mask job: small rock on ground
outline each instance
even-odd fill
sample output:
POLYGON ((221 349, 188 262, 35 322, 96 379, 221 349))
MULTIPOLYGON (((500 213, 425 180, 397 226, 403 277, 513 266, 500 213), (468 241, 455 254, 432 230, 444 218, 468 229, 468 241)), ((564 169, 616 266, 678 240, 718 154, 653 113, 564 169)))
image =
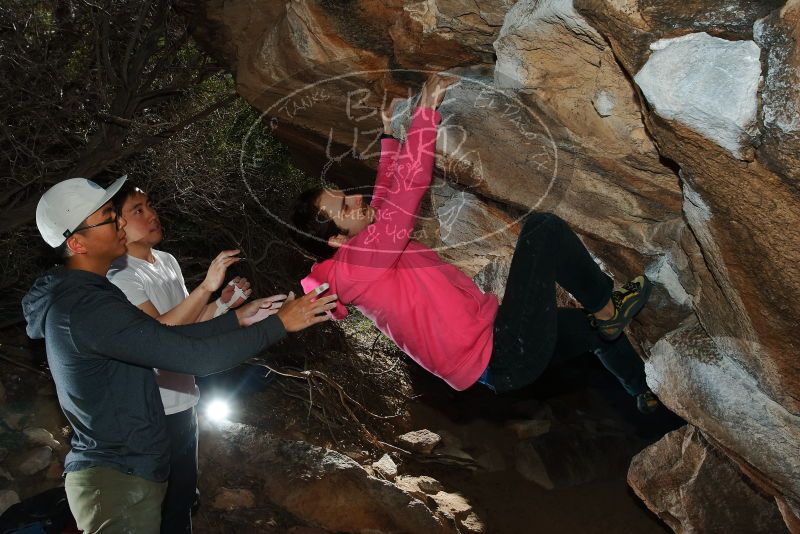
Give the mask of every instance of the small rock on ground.
POLYGON ((397 438, 401 446, 411 451, 426 454, 431 453, 436 446, 440 443, 442 439, 438 434, 426 429, 404 433, 397 438))
POLYGON ((390 456, 388 454, 384 454, 380 459, 372 464, 372 466, 376 473, 388 480, 394 481, 397 476, 397 466, 390 456))

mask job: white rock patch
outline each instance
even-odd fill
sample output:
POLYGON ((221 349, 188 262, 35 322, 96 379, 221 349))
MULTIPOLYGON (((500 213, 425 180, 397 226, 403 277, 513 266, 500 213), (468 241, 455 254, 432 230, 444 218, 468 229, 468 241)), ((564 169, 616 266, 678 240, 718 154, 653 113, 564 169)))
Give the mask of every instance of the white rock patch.
POLYGON ((760 48, 752 41, 728 41, 702 32, 669 39, 661 39, 651 45, 652 54, 642 69, 636 74, 635 79, 648 101, 659 115, 667 119, 678 121, 731 152, 735 157, 740 158, 748 137, 755 132, 758 106, 757 93, 761 77, 760 48))
POLYGON ((672 264, 670 256, 663 256, 655 262, 647 267, 645 274, 652 281, 661 285, 665 288, 672 299, 677 303, 684 306, 691 306, 692 302, 692 298, 686 291, 681 283, 675 268, 672 264))
POLYGON ((612 115, 615 107, 614 96, 607 91, 603 90, 596 93, 592 101, 593 106, 599 115, 603 117, 608 117, 612 115))

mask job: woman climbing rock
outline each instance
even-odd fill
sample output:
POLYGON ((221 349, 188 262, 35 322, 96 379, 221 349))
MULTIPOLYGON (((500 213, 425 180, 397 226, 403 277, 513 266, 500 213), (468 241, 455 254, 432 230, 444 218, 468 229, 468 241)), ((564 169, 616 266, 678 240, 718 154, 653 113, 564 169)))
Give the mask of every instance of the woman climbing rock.
POLYGON ((440 113, 436 110, 452 80, 435 74, 425 83, 404 144, 392 137, 391 109, 383 113, 384 128, 379 165, 371 203, 366 205, 362 196, 320 187, 305 191, 296 202, 293 215, 294 226, 312 237, 307 248, 322 259, 301 282, 306 293, 326 282, 339 299, 332 318, 342 319, 347 315, 346 304, 354 305, 416 362, 460 391, 480 382, 499 394, 533 383, 548 366, 559 365, 591 350, 616 377, 645 413, 655 410, 659 403, 646 386, 643 364, 623 331, 647 301, 652 285, 641 275, 614 292, 612 280, 597 266, 580 240, 563 220, 550 213, 536 213, 526 217, 512 261, 502 306, 494 294, 482 292, 466 275, 440 258, 434 251, 411 238, 421 201, 431 183, 440 113), (556 307, 556 283, 571 293, 585 309, 556 307))

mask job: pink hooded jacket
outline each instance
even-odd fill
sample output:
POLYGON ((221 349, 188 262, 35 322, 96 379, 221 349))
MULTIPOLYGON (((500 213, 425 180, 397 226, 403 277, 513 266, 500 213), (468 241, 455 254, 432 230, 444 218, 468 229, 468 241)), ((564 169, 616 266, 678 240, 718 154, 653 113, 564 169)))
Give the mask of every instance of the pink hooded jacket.
POLYGON ((498 298, 492 293, 484 294, 469 277, 441 259, 434 251, 411 238, 419 205, 431 182, 440 114, 430 108, 417 108, 404 145, 393 139, 381 140, 381 156, 371 205, 375 210, 375 221, 339 248, 332 258, 315 264, 308 276, 300 282, 306 294, 325 281, 331 285, 327 294, 338 294, 338 306, 332 313, 334 319, 344 319, 347 314, 346 304, 354 305, 407 354, 424 368, 443 379, 456 390, 463 390, 475 383, 487 367, 492 352, 493 324, 498 308, 498 298))

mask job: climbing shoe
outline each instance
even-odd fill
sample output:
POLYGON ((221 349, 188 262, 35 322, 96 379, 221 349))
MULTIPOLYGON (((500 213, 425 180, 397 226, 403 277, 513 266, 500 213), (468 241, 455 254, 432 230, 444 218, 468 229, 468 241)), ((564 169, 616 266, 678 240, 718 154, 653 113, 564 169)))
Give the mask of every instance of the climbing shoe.
POLYGON ((650 295, 652 284, 645 276, 638 276, 613 293, 611 299, 614 305, 614 315, 605 321, 593 316, 593 323, 598 330, 600 337, 608 341, 612 341, 618 338, 623 332, 625 328, 646 303, 650 295))
POLYGON ((649 389, 636 397, 637 408, 641 413, 645 414, 649 414, 654 412, 658 407, 660 403, 656 396, 649 389))

